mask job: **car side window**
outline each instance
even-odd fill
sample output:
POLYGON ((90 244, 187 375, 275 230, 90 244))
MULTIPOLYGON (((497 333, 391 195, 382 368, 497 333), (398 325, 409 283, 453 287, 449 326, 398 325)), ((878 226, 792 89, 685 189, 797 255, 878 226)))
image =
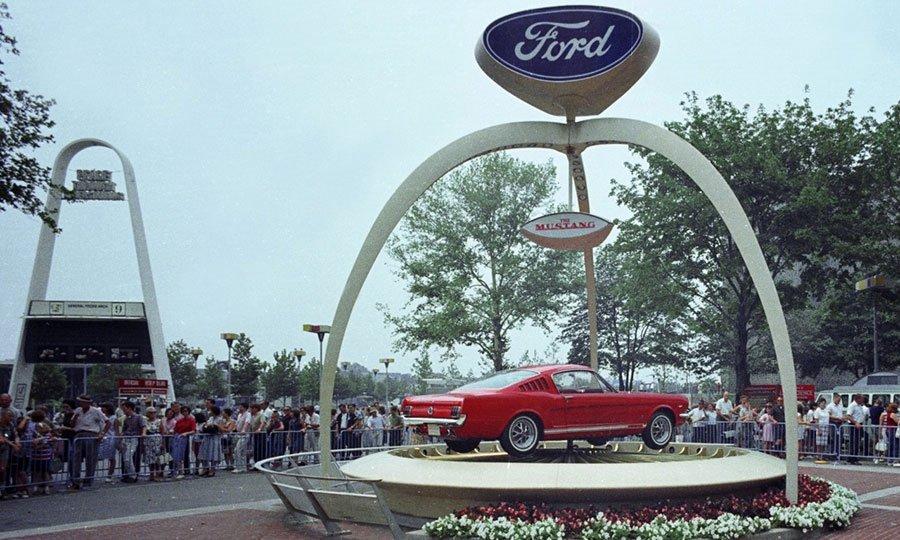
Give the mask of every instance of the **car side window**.
POLYGON ((603 392, 603 387, 597 375, 589 371, 571 371, 553 374, 553 381, 560 393, 581 393, 590 392, 592 393, 603 392))

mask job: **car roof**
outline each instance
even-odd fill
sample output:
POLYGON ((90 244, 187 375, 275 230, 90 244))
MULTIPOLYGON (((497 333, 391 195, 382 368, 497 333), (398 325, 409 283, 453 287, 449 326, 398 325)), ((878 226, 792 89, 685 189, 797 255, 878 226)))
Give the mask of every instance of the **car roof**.
POLYGON ((591 371, 589 366, 574 364, 554 364, 550 365, 540 365, 524 366, 516 369, 519 370, 528 370, 537 372, 543 374, 551 374, 562 371, 580 370, 591 371))

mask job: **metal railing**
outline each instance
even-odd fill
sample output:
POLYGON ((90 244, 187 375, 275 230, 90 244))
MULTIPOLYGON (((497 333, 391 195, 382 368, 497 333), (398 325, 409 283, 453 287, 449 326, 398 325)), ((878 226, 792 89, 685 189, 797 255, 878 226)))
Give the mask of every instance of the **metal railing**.
MULTIPOLYGON (((54 438, 37 442, 23 441, 15 451, 11 446, 0 447, 0 497, 7 498, 46 493, 63 489, 89 489, 104 483, 119 482, 129 483, 144 479, 157 481, 195 476, 210 476, 221 470, 252 471, 251 464, 267 459, 306 452, 312 462, 318 462, 319 432, 315 430, 246 433, 174 435, 157 434, 138 437, 125 436, 54 438)), ((355 458, 363 454, 363 450, 392 444, 396 446, 408 443, 411 437, 408 429, 362 430, 331 433, 333 448, 355 458)))

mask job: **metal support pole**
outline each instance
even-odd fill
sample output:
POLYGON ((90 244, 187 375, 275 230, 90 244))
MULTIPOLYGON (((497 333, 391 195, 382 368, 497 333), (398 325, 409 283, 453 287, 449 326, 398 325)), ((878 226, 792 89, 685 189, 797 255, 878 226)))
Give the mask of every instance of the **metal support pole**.
POLYGON ((872 290, 873 300, 872 318, 873 330, 873 372, 879 372, 880 370, 879 360, 878 339, 877 314, 877 290, 872 290))
POLYGON ((230 408, 233 406, 233 398, 231 374, 232 348, 229 344, 228 349, 228 354, 226 374, 227 393, 226 398, 226 406, 230 408))

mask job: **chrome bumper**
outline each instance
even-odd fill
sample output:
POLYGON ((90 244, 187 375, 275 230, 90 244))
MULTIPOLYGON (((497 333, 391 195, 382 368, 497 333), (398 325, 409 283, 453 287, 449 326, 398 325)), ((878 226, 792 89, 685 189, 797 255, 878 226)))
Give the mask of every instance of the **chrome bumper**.
POLYGON ((462 415, 457 419, 436 418, 424 417, 414 417, 406 418, 405 421, 406 425, 414 426, 430 424, 431 425, 454 426, 461 426, 465 423, 466 415, 462 415))

